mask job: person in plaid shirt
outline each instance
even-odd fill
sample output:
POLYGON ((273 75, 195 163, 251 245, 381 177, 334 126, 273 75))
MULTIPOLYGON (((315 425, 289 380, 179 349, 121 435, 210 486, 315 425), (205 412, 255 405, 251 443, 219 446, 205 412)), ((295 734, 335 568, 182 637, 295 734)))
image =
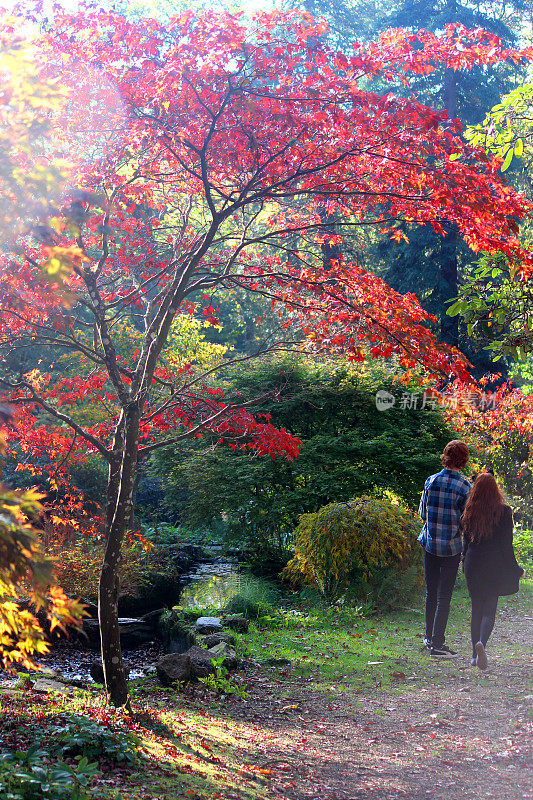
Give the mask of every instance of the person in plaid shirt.
POLYGON ((424 523, 419 539, 424 549, 424 566, 426 590, 425 611, 425 632, 424 645, 433 656, 450 657, 458 654, 445 645, 445 631, 448 619, 451 600, 462 552, 462 540, 460 522, 471 487, 471 483, 458 472, 468 463, 469 453, 467 445, 457 439, 447 444, 441 457, 444 469, 429 477, 426 481, 419 508, 419 514, 424 523))

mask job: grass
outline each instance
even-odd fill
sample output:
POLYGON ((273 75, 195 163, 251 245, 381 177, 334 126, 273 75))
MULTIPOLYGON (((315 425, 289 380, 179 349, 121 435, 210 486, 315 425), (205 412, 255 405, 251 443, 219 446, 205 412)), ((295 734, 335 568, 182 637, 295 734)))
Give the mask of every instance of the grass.
MULTIPOLYGON (((257 765, 261 745, 267 752, 270 722, 247 722, 247 700, 220 701, 200 686, 181 694, 173 689, 159 687, 154 676, 131 682, 132 700, 136 715, 134 723, 107 708, 102 690, 76 690, 68 697, 57 694, 44 696, 23 690, 0 695, 0 751, 30 747, 38 730, 43 734, 60 712, 88 715, 94 719, 119 728, 130 728, 140 738, 139 761, 134 767, 115 769, 103 764, 92 788, 92 797, 101 800, 159 800, 186 798, 190 800, 264 800, 272 796, 269 790, 269 771, 257 765)), ((396 696, 419 690, 422 681, 445 684, 461 667, 456 661, 434 662, 421 650, 423 629, 422 595, 410 599, 410 607, 389 615, 363 615, 361 609, 342 607, 332 609, 304 608, 285 611, 273 607, 239 639, 239 649, 253 659, 289 658, 291 666, 265 667, 261 674, 268 681, 268 690, 290 705, 296 688, 344 697, 355 709, 380 694, 396 696)), ((469 601, 461 578, 453 599, 447 639, 465 655, 469 654, 468 627, 469 601)), ((506 614, 531 607, 533 582, 527 581, 518 596, 501 599, 498 625, 501 638, 506 614)), ((509 644, 508 661, 525 659, 519 642, 509 644)), ((491 679, 481 673, 469 673, 470 679, 484 685, 491 679)))
POLYGON ((177 608, 201 609, 202 613, 208 614, 219 614, 229 602, 238 598, 243 604, 243 608, 247 608, 252 612, 250 616, 256 616, 262 607, 279 606, 281 599, 281 592, 270 582, 245 573, 231 573, 225 576, 213 576, 207 579, 193 582, 185 587, 177 608))
MULTIPOLYGON (((422 648, 424 628, 423 597, 421 593, 412 599, 411 608, 384 615, 361 616, 359 612, 341 607, 322 611, 312 610, 300 616, 293 616, 290 626, 280 615, 276 626, 274 618, 267 629, 253 628, 246 638, 248 653, 261 661, 271 657, 291 660, 293 675, 305 680, 310 690, 329 691, 332 684, 336 684, 337 691, 349 692, 358 689, 395 687, 404 690, 423 673, 433 677, 445 670, 455 668, 453 662, 433 662, 422 648)), ((466 657, 470 652, 468 621, 470 604, 464 580, 460 575, 454 594, 447 631, 447 640, 466 657)), ((524 581, 519 595, 500 599, 500 624, 505 613, 511 609, 532 607, 533 581, 524 581)), ((510 651, 508 658, 512 661, 514 651, 510 651)))
POLYGON ((46 742, 47 727, 51 727, 58 714, 66 712, 89 716, 115 728, 133 730, 140 740, 139 751, 140 759, 135 767, 114 769, 110 764, 101 764, 101 775, 94 781, 91 797, 107 800, 118 798, 125 800, 168 800, 181 797, 193 798, 220 798, 219 790, 224 789, 224 797, 237 797, 241 800, 262 799, 265 778, 250 765, 239 741, 238 730, 213 713, 208 712, 209 703, 200 697, 188 697, 186 704, 176 691, 149 686, 149 700, 141 705, 137 697, 133 697, 137 720, 133 723, 120 713, 113 713, 105 704, 103 694, 92 691, 79 691, 67 698, 59 694, 48 695, 44 698, 27 692, 19 692, 0 696, 0 750, 26 750, 34 743, 36 729, 46 742))

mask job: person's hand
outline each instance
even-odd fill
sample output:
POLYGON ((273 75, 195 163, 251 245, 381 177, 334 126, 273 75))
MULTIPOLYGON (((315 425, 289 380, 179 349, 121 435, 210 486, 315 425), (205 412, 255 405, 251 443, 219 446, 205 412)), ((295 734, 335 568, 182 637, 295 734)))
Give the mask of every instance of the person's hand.
POLYGON ((524 578, 525 578, 526 574, 526 570, 524 569, 523 568, 522 573, 520 577, 521 579, 524 578))

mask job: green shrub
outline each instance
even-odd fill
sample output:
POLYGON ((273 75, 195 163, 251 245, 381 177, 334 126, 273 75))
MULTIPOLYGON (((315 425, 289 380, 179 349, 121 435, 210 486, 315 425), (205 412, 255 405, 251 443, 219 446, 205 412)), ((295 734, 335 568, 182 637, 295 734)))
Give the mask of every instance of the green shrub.
POLYGON ((533 531, 526 529, 516 529, 513 538, 513 543, 517 560, 520 565, 525 568, 530 578, 533 574, 533 531))
POLYGON ((58 719, 56 724, 51 729, 47 728, 46 737, 51 751, 68 757, 84 756, 90 759, 105 759, 115 763, 132 765, 137 759, 136 746, 139 740, 129 732, 118 730, 114 730, 87 717, 69 714, 58 719))
POLYGON ((199 679, 199 682, 204 684, 208 689, 218 695, 222 699, 233 696, 239 697, 244 699, 249 696, 245 689, 243 682, 230 676, 228 669, 224 665, 225 656, 223 656, 218 659, 212 659, 212 664, 214 669, 214 673, 210 673, 207 677, 199 679))
POLYGON ((48 764, 49 754, 35 745, 27 751, 0 753, 0 796, 6 800, 87 800, 88 795, 85 789, 91 778, 98 772, 97 765, 89 763, 87 757, 81 758, 75 767, 64 763, 48 764))
POLYGON ((299 358, 266 359, 251 369, 239 367, 229 378, 244 400, 259 393, 266 395, 265 402, 254 407, 257 414, 269 414, 275 427, 284 428, 302 440, 299 456, 291 462, 281 456, 272 459, 256 457, 255 453, 221 447, 214 448, 208 438, 181 443, 179 448, 159 451, 155 463, 166 490, 167 502, 175 514, 194 526, 226 521, 228 542, 243 550, 253 572, 259 575, 277 575, 292 556, 294 530, 302 513, 313 513, 329 503, 347 502, 353 497, 371 493, 377 488, 392 491, 410 505, 417 505, 426 476, 441 469, 439 457, 443 447, 453 436, 440 412, 413 408, 397 413, 382 413, 376 410, 375 397, 377 389, 391 390, 399 404, 404 388, 392 383, 390 368, 365 365, 351 368, 299 358))
POLYGON ((295 533, 295 554, 282 575, 294 583, 315 585, 329 602, 334 601, 354 581, 371 585, 376 584, 383 575, 382 570, 393 567, 398 573, 404 573, 416 563, 418 552, 416 540, 422 523, 409 511, 385 498, 359 497, 348 503, 333 503, 325 506, 316 513, 302 515, 295 533))
POLYGON ((257 597, 252 597, 241 594, 234 595, 223 608, 223 614, 236 615, 240 615, 250 619, 256 619, 263 614, 268 612, 272 606, 270 593, 268 593, 269 600, 261 599, 257 597))
POLYGON ((411 598, 419 592, 422 583, 421 578, 423 570, 422 548, 416 548, 413 553, 413 563, 404 570, 399 571, 395 565, 374 570, 370 579, 364 577, 356 573, 353 578, 346 597, 353 603, 364 603, 365 613, 374 612, 378 610, 389 610, 401 607, 405 607, 406 603, 411 604, 411 598))

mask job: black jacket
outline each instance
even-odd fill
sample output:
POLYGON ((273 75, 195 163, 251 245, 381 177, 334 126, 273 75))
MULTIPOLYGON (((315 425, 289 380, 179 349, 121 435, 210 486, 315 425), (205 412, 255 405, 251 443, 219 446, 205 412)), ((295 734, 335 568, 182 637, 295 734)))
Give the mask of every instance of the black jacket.
POLYGON ((504 506, 501 518, 494 528, 493 535, 489 538, 476 543, 469 539, 467 530, 464 532, 463 545, 464 570, 468 589, 470 596, 483 597, 493 595, 508 595, 518 593, 520 577, 523 571, 516 560, 513 548, 513 515, 510 507, 504 506))

